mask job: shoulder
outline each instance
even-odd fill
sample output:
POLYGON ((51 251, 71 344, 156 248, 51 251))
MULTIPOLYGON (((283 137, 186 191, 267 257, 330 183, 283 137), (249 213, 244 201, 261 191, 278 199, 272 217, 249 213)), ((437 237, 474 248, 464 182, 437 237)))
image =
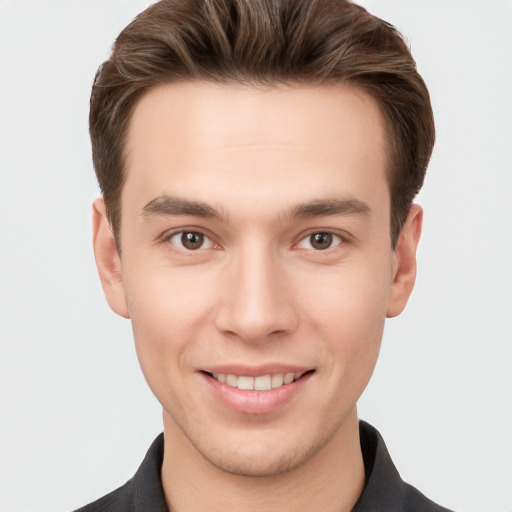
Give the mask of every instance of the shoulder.
POLYGON ((417 489, 409 484, 405 483, 403 485, 404 490, 403 495, 403 508, 405 511, 418 512, 453 512, 433 502, 424 495, 417 489))
POLYGON ((385 444, 379 432, 366 422, 360 421, 360 440, 366 475, 366 484, 353 512, 450 512, 449 510, 434 503, 414 487, 403 481, 392 461, 385 444))
POLYGON ((164 440, 161 433, 155 440, 149 449, 141 465, 133 477, 122 486, 99 499, 74 511, 77 512, 168 512, 160 477, 160 472, 163 458, 164 440))
POLYGON ((133 492, 133 481, 131 478, 127 483, 99 499, 74 511, 75 512, 131 512, 134 510, 130 503, 133 492))

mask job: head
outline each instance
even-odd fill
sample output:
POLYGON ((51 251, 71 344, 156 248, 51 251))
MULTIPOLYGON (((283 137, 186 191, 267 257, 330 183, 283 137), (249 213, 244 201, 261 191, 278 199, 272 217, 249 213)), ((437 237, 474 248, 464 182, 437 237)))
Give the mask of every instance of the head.
POLYGON ((326 0, 298 1, 285 0, 223 1, 163 0, 149 7, 124 29, 115 42, 111 56, 100 68, 95 78, 91 99, 90 126, 94 165, 118 248, 120 239, 121 192, 125 178, 125 142, 131 115, 141 96, 159 84, 202 80, 217 83, 235 83, 261 85, 303 84, 308 85, 347 83, 365 91, 376 100, 386 123, 387 176, 391 198, 390 233, 394 248, 413 200, 421 188, 434 143, 434 121, 428 92, 405 42, 394 27, 351 2, 326 0))
POLYGON ((165 432, 216 467, 239 475, 273 475, 295 469, 336 446, 347 447, 347 432, 355 426, 355 405, 372 373, 378 354, 385 318, 399 314, 407 302, 415 277, 415 252, 421 230, 421 209, 411 203, 422 182, 433 141, 432 115, 427 92, 404 42, 392 27, 348 2, 278 0, 159 2, 145 11, 120 34, 110 59, 98 71, 91 100, 91 128, 94 162, 104 197, 94 205, 95 253, 105 293, 113 311, 132 320, 136 347, 145 377, 164 410, 165 432), (262 389, 240 390, 247 385, 262 389))

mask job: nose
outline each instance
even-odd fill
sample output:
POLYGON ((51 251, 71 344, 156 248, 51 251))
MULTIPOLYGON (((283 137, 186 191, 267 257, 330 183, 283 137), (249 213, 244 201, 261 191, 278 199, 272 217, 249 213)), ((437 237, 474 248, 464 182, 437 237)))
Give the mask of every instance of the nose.
POLYGON ((268 249, 252 247, 248 247, 245 251, 233 256, 222 275, 219 293, 219 306, 216 316, 216 328, 225 334, 235 336, 248 343, 260 343, 293 332, 297 326, 298 320, 297 309, 294 304, 294 298, 288 282, 286 270, 283 266, 285 262, 280 261, 268 249))

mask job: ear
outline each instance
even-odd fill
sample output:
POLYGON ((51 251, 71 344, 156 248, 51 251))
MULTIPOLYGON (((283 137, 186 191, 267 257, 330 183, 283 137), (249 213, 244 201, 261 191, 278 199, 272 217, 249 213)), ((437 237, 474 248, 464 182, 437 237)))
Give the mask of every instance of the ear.
POLYGON ((119 315, 125 318, 129 318, 121 269, 121 260, 117 250, 113 234, 107 217, 105 204, 103 198, 99 198, 94 201, 92 209, 93 217, 93 245, 96 263, 105 296, 112 310, 119 315))
POLYGON ((393 276, 388 304, 387 313, 388 318, 394 317, 398 315, 402 312, 406 305, 414 286, 417 266, 416 261, 416 252, 421 234, 423 215, 423 209, 418 205, 414 204, 411 208, 403 228, 399 236, 398 242, 393 254, 393 276))

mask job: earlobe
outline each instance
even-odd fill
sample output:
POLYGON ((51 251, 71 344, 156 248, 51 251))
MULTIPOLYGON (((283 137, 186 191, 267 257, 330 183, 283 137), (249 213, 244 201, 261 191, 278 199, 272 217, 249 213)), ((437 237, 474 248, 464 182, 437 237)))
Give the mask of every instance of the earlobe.
POLYGON ((121 261, 110 226, 106 212, 106 207, 102 198, 99 198, 94 201, 92 209, 93 219, 93 245, 96 263, 105 296, 112 310, 119 315, 125 318, 129 318, 129 314, 126 302, 124 286, 121 268, 121 261))
POLYGON ((392 281, 387 311, 387 317, 390 318, 399 315, 405 307, 414 287, 417 266, 416 261, 416 252, 421 234, 423 215, 423 209, 418 205, 414 204, 411 208, 408 217, 400 234, 398 242, 393 255, 394 259, 392 281))

